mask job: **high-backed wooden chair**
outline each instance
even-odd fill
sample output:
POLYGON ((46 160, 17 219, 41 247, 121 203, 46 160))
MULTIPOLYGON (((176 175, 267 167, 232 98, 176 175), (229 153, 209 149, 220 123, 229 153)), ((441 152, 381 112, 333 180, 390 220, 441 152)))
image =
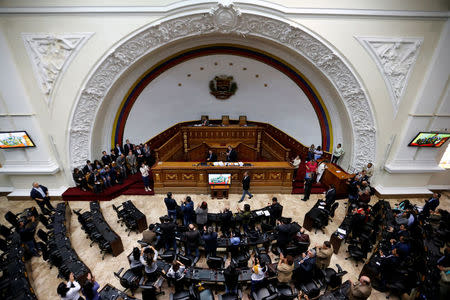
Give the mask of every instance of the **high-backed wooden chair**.
POLYGON ((246 126, 247 124, 247 117, 245 116, 239 116, 239 126, 246 126))
POLYGON ((222 125, 230 125, 230 119, 228 115, 223 115, 222 118, 222 125))

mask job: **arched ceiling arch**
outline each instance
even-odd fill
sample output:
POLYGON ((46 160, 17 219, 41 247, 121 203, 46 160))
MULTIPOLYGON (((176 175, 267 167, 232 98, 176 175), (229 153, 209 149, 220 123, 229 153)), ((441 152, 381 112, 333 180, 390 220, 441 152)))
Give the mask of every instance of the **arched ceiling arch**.
POLYGON ((271 17, 267 13, 260 15, 257 11, 250 13, 242 13, 233 6, 224 6, 220 4, 208 13, 193 11, 189 14, 171 16, 154 24, 148 26, 126 38, 116 47, 109 52, 92 71, 79 95, 73 110, 69 135, 70 163, 72 167, 81 166, 90 156, 90 148, 94 121, 99 108, 115 81, 129 68, 142 57, 168 43, 188 37, 202 36, 214 33, 225 34, 244 37, 252 36, 272 41, 290 49, 300 54, 308 60, 329 79, 341 97, 351 121, 353 139, 351 163, 352 169, 359 169, 369 162, 375 160, 376 146, 376 136, 375 121, 369 100, 356 74, 339 54, 328 45, 299 25, 278 17, 274 13, 271 17))

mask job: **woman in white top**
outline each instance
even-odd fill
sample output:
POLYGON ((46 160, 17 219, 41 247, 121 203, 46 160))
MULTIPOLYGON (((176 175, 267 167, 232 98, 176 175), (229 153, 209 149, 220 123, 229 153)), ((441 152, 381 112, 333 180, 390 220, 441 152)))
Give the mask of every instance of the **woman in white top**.
POLYGON ((144 265, 144 270, 147 278, 149 282, 153 282, 156 281, 157 277, 157 263, 158 253, 156 249, 152 246, 148 246, 144 248, 143 248, 141 252, 140 262, 144 265))
POLYGON ((151 191, 150 187, 149 172, 149 167, 144 163, 146 162, 142 162, 140 170, 142 177, 142 178, 144 185, 145 191, 149 192, 150 191, 151 191))
POLYGON ((81 288, 80 284, 76 281, 75 281, 73 273, 70 273, 69 277, 69 281, 67 283, 61 282, 58 287, 57 289, 57 293, 61 296, 61 300, 77 300, 81 297, 80 296, 79 292, 81 288))
POLYGON ((265 278, 265 274, 267 270, 264 260, 258 263, 257 258, 255 258, 255 263, 253 267, 252 266, 251 283, 251 292, 253 293, 257 291, 257 289, 261 287, 261 285, 265 278))
POLYGON ((321 146, 318 146, 314 151, 314 160, 316 160, 316 161, 322 157, 323 153, 322 148, 321 150, 321 146))
POLYGON ((299 155, 297 155, 292 162, 291 161, 293 168, 294 166, 293 181, 295 181, 297 174, 300 163, 301 165, 301 160, 299 155))
POLYGON ((321 162, 318 167, 316 173, 317 174, 316 180, 317 184, 320 180, 324 172, 327 167, 325 163, 323 162, 321 162))

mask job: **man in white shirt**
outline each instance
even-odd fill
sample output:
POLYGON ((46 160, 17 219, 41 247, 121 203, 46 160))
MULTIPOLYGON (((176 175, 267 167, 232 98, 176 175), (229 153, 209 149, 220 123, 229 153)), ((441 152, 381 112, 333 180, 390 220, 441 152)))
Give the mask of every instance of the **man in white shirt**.
POLYGON ((373 175, 374 171, 373 163, 372 165, 372 163, 368 163, 366 167, 363 168, 363 172, 364 170, 369 180, 373 175))

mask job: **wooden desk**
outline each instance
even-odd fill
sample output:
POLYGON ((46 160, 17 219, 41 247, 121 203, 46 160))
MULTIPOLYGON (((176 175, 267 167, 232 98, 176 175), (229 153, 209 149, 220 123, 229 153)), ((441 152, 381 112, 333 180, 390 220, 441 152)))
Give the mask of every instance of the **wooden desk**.
POLYGON ((325 184, 326 185, 334 184, 336 191, 337 196, 341 196, 349 194, 348 193, 348 189, 346 184, 347 178, 351 178, 355 175, 346 173, 343 169, 336 165, 331 163, 326 163, 327 169, 325 169, 325 170, 321 179, 321 182, 325 184))
POLYGON ((228 185, 210 185, 211 191, 211 198, 215 198, 220 199, 224 198, 228 199, 229 190, 230 186, 228 185))
POLYGON ((292 189, 292 173, 293 167, 287 162, 252 162, 250 166, 202 166, 197 162, 160 162, 152 168, 154 183, 154 189, 156 193, 165 193, 169 191, 182 193, 205 194, 210 194, 210 189, 208 183, 208 174, 212 173, 216 174, 225 173, 233 174, 230 187, 230 193, 242 193, 242 186, 241 182, 245 171, 248 171, 251 178, 250 192, 255 193, 291 193, 292 189))

